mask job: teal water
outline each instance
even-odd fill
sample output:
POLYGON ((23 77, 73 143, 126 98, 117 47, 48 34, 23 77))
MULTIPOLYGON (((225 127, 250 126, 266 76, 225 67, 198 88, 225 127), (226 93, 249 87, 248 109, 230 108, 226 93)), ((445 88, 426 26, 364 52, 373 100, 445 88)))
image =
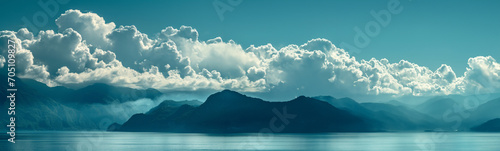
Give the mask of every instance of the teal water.
POLYGON ((34 150, 73 151, 106 151, 110 150, 127 151, 173 150, 270 150, 274 151, 289 150, 381 150, 387 151, 392 150, 403 150, 407 151, 422 150, 451 150, 455 151, 462 150, 487 150, 496 151, 500 150, 500 133, 475 133, 461 132, 437 133, 433 132, 423 133, 331 133, 309 134, 260 134, 256 133, 248 134, 210 134, 188 133, 164 133, 142 132, 107 132, 92 131, 88 132, 29 132, 17 133, 16 143, 12 144, 2 137, 5 141, 0 142, 0 150, 34 150))

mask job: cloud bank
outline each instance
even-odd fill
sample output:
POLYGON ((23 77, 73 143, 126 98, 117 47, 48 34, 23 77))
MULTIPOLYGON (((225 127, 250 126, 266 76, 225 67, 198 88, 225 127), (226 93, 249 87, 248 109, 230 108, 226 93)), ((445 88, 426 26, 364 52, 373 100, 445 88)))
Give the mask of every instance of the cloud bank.
POLYGON ((343 49, 337 47, 327 39, 313 39, 301 45, 292 44, 281 48, 276 48, 271 44, 243 48, 233 40, 225 41, 219 37, 201 42, 197 29, 185 25, 179 28, 167 27, 153 36, 142 33, 133 25, 117 27, 114 22, 107 22, 97 14, 89 12, 84 13, 78 10, 68 10, 55 21, 58 27, 57 32, 52 30, 41 31, 35 35, 25 28, 15 31, 0 31, 0 67, 4 67, 8 39, 16 40, 18 51, 16 55, 17 72, 20 77, 34 79, 52 86, 81 87, 95 83, 99 83, 136 88, 154 88, 165 92, 172 91, 192 91, 229 89, 245 92, 308 94, 326 94, 341 93, 351 95, 372 95, 387 94, 397 96, 411 95, 416 96, 425 96, 455 94, 469 94, 485 89, 489 92, 497 92, 500 81, 500 64, 490 56, 478 56, 469 59, 467 69, 463 76, 458 77, 451 67, 444 64, 435 71, 423 66, 403 60, 392 62, 386 59, 358 60, 343 49))

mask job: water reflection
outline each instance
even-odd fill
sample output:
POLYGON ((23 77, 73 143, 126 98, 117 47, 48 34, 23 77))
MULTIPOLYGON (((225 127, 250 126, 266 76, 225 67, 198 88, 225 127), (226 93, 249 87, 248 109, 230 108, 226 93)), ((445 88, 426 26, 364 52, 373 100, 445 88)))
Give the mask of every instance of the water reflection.
POLYGON ((16 139, 16 144, 12 144, 4 140, 0 145, 2 149, 13 150, 70 150, 68 151, 107 150, 133 151, 140 150, 271 150, 275 151, 282 150, 420 150, 424 149, 445 150, 500 150, 500 146, 498 142, 500 139, 500 133, 447 133, 442 137, 436 137, 436 133, 332 133, 310 134, 272 134, 268 135, 254 134, 209 134, 187 133, 164 133, 142 132, 103 132, 94 131, 90 132, 28 132, 18 133, 16 139))

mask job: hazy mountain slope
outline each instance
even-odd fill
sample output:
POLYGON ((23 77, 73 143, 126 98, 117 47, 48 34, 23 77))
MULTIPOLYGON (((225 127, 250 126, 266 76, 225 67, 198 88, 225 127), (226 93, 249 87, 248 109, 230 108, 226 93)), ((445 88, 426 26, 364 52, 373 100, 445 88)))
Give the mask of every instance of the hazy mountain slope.
POLYGON ((499 113, 500 105, 500 98, 496 98, 496 99, 491 100, 481 105, 480 105, 476 108, 474 108, 463 113, 470 116, 463 122, 465 127, 469 127, 478 125, 492 119, 499 118, 500 118, 500 111, 499 113))
POLYGON ((330 96, 319 96, 315 98, 329 103, 336 107, 346 110, 357 116, 363 117, 369 120, 372 125, 381 130, 395 131, 406 130, 419 130, 432 129, 437 128, 437 124, 433 123, 433 119, 432 118, 409 109, 405 105, 395 106, 390 104, 380 103, 365 103, 361 104, 349 98, 336 99, 330 96), (419 116, 416 118, 423 119, 421 120, 413 120, 414 116, 419 116), (431 119, 422 120, 429 117, 431 119))
MULTIPOLYGON (((49 87, 42 83, 29 79, 22 79, 16 78, 16 87, 18 90, 16 93, 16 125, 19 130, 96 130, 94 129, 104 130, 109 124, 115 120, 115 116, 109 113, 113 110, 106 110, 109 106, 103 105, 111 100, 134 101, 128 99, 133 99, 143 97, 148 97, 152 98, 162 95, 159 92, 150 90, 135 90, 127 88, 118 88, 101 84, 91 86, 78 90, 69 89, 64 87, 49 87), (138 95, 125 94, 129 92, 137 92, 138 95), (95 106, 100 103, 99 107, 95 106), (124 93, 123 98, 121 93, 124 93)), ((6 112, 10 102, 5 98, 0 105, 0 111, 6 112)), ((0 86, 2 96, 7 96, 7 84, 5 80, 0 86)), ((8 118, 6 114, 1 114, 1 121, 7 123, 8 118)), ((6 74, 1 74, 0 78, 7 79, 6 74)))
MULTIPOLYGON (((22 79, 16 79, 16 87, 18 90, 16 93, 16 111, 16 129, 19 130, 85 130, 98 129, 98 125, 83 114, 78 110, 63 104, 47 96, 48 95, 37 90, 38 86, 32 87, 24 83, 22 79)), ((7 109, 9 106, 10 101, 6 100, 0 105, 1 110, 7 113, 7 109)), ((0 87, 2 95, 5 95, 10 92, 5 91, 7 90, 6 84, 2 84, 0 87)), ((7 118, 8 114, 1 114, 2 120, 7 118)))
POLYGON ((454 100, 450 98, 436 97, 431 99, 430 99, 423 103, 415 107, 415 110, 433 117, 437 119, 442 119, 444 114, 447 110, 452 110, 455 108, 453 107, 459 104, 454 100))
POLYGON ((23 89, 28 88, 30 91, 38 93, 60 102, 67 104, 77 105, 84 104, 92 104, 97 103, 101 104, 118 103, 135 100, 143 98, 153 99, 164 94, 154 89, 148 89, 142 90, 123 87, 117 87, 105 84, 100 83, 96 83, 76 90, 60 86, 54 87, 49 87, 43 83, 30 79, 19 79, 23 82, 17 86, 23 89))
POLYGON ((372 112, 359 104, 359 103, 349 98, 345 98, 337 99, 333 97, 329 96, 318 96, 312 98, 327 102, 332 105, 338 108, 343 109, 349 111, 354 114, 364 115, 371 114, 372 114, 372 112))
POLYGON ((388 124, 393 124, 393 127, 399 127, 403 129, 409 130, 413 130, 434 129, 440 127, 440 122, 432 117, 421 113, 412 109, 402 106, 396 106, 388 104, 380 103, 361 103, 362 106, 372 111, 377 112, 376 115, 381 120, 388 124))

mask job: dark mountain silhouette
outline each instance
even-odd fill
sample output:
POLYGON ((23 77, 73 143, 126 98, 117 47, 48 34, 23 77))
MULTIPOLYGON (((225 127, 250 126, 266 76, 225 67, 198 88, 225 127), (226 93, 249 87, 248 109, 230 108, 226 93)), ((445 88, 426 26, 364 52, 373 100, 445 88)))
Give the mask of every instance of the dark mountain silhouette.
POLYGON ((486 132, 500 132, 500 118, 495 118, 475 127, 471 128, 471 131, 486 132))
POLYGON ((183 105, 188 105, 196 107, 197 106, 202 105, 200 104, 204 103, 196 100, 177 101, 169 100, 165 100, 157 106, 149 110, 146 114, 162 114, 160 113, 155 113, 158 112, 163 112, 171 110, 174 110, 183 105))
POLYGON ((120 131, 156 131, 179 132, 197 132, 222 133, 245 132, 259 132, 266 128, 276 133, 283 132, 334 132, 357 131, 368 131, 372 130, 371 126, 363 119, 353 115, 346 111, 337 108, 325 102, 302 96, 290 101, 284 102, 269 102, 254 98, 249 97, 233 91, 225 90, 209 96, 205 102, 198 107, 194 107, 186 105, 176 108, 167 108, 163 111, 150 112, 150 114, 137 114, 133 116, 121 126, 120 131))
MULTIPOLYGON (((147 131, 158 130, 162 129, 160 121, 168 121, 175 122, 181 120, 185 116, 184 114, 189 112, 203 103, 195 100, 189 101, 179 101, 165 100, 157 106, 145 113, 141 113, 133 115, 129 120, 122 125, 109 125, 108 130, 112 131, 116 131, 120 130, 125 131, 147 131), (151 124, 151 125, 143 127, 142 124, 151 124)), ((172 123, 166 123, 171 126, 172 123)))

